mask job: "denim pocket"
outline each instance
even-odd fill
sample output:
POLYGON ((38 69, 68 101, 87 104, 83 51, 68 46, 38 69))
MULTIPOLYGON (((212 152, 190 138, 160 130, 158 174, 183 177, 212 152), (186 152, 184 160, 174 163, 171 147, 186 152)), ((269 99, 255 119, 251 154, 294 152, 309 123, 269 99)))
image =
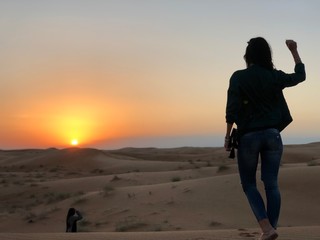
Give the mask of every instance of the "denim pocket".
POLYGON ((279 130, 275 129, 269 129, 265 131, 266 139, 266 147, 268 150, 277 151, 282 150, 283 148, 282 140, 281 136, 279 132, 279 130))

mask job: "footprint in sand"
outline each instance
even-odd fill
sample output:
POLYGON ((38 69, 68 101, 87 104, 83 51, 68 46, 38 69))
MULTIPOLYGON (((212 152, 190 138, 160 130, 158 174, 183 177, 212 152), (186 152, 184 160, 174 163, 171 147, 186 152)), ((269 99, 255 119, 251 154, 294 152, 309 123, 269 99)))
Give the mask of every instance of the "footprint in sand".
POLYGON ((244 237, 254 237, 256 236, 251 233, 247 232, 242 232, 244 233, 239 233, 239 236, 244 237))
POLYGON ((252 238, 256 237, 256 236, 260 234, 257 232, 253 232, 251 233, 246 231, 248 230, 244 229, 238 229, 238 231, 242 231, 243 232, 239 233, 239 236, 243 237, 252 238))

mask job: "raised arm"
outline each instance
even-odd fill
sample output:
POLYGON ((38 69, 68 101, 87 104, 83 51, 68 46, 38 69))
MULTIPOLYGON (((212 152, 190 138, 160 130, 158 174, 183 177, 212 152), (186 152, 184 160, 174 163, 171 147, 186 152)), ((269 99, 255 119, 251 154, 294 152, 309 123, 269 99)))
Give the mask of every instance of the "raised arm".
POLYGON ((293 40, 286 40, 286 44, 291 53, 296 64, 301 63, 302 63, 302 62, 297 49, 297 43, 293 40))
POLYGON ((291 40, 286 40, 286 44, 292 55, 295 63, 294 73, 290 73, 290 74, 284 72, 280 70, 277 71, 278 78, 279 82, 280 83, 282 88, 291 87, 296 85, 304 81, 306 78, 305 66, 302 62, 297 49, 297 44, 295 41, 291 40))

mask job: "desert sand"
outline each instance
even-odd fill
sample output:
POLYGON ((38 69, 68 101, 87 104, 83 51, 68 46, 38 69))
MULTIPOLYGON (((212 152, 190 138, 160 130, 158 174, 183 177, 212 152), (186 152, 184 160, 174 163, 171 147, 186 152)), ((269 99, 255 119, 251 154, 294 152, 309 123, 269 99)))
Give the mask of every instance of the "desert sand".
MULTIPOLYGON (((233 239, 257 239, 260 233, 256 222, 241 188, 235 159, 229 159, 223 148, 201 148, 186 147, 171 149, 143 148, 127 148, 116 150, 105 150, 81 148, 53 149, 0 150, 0 239, 33 239, 125 239, 173 239, 180 240, 233 239), (65 233, 65 219, 68 207, 76 207, 85 217, 78 224, 78 233, 65 233)), ((300 145, 286 145, 280 172, 280 185, 282 196, 282 207, 279 225, 280 239, 320 239, 320 190, 318 186, 320 181, 320 142, 300 145)), ((259 188, 264 188, 260 182, 259 188)))

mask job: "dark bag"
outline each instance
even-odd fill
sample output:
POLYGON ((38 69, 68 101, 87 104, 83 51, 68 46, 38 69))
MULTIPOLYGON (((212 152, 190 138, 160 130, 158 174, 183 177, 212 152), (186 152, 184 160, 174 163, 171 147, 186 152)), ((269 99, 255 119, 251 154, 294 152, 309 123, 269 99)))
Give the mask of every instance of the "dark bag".
POLYGON ((229 156, 229 158, 230 158, 234 159, 235 157, 235 149, 239 148, 238 147, 238 132, 236 128, 233 128, 230 136, 230 143, 229 141, 230 146, 229 146, 231 149, 229 156))

